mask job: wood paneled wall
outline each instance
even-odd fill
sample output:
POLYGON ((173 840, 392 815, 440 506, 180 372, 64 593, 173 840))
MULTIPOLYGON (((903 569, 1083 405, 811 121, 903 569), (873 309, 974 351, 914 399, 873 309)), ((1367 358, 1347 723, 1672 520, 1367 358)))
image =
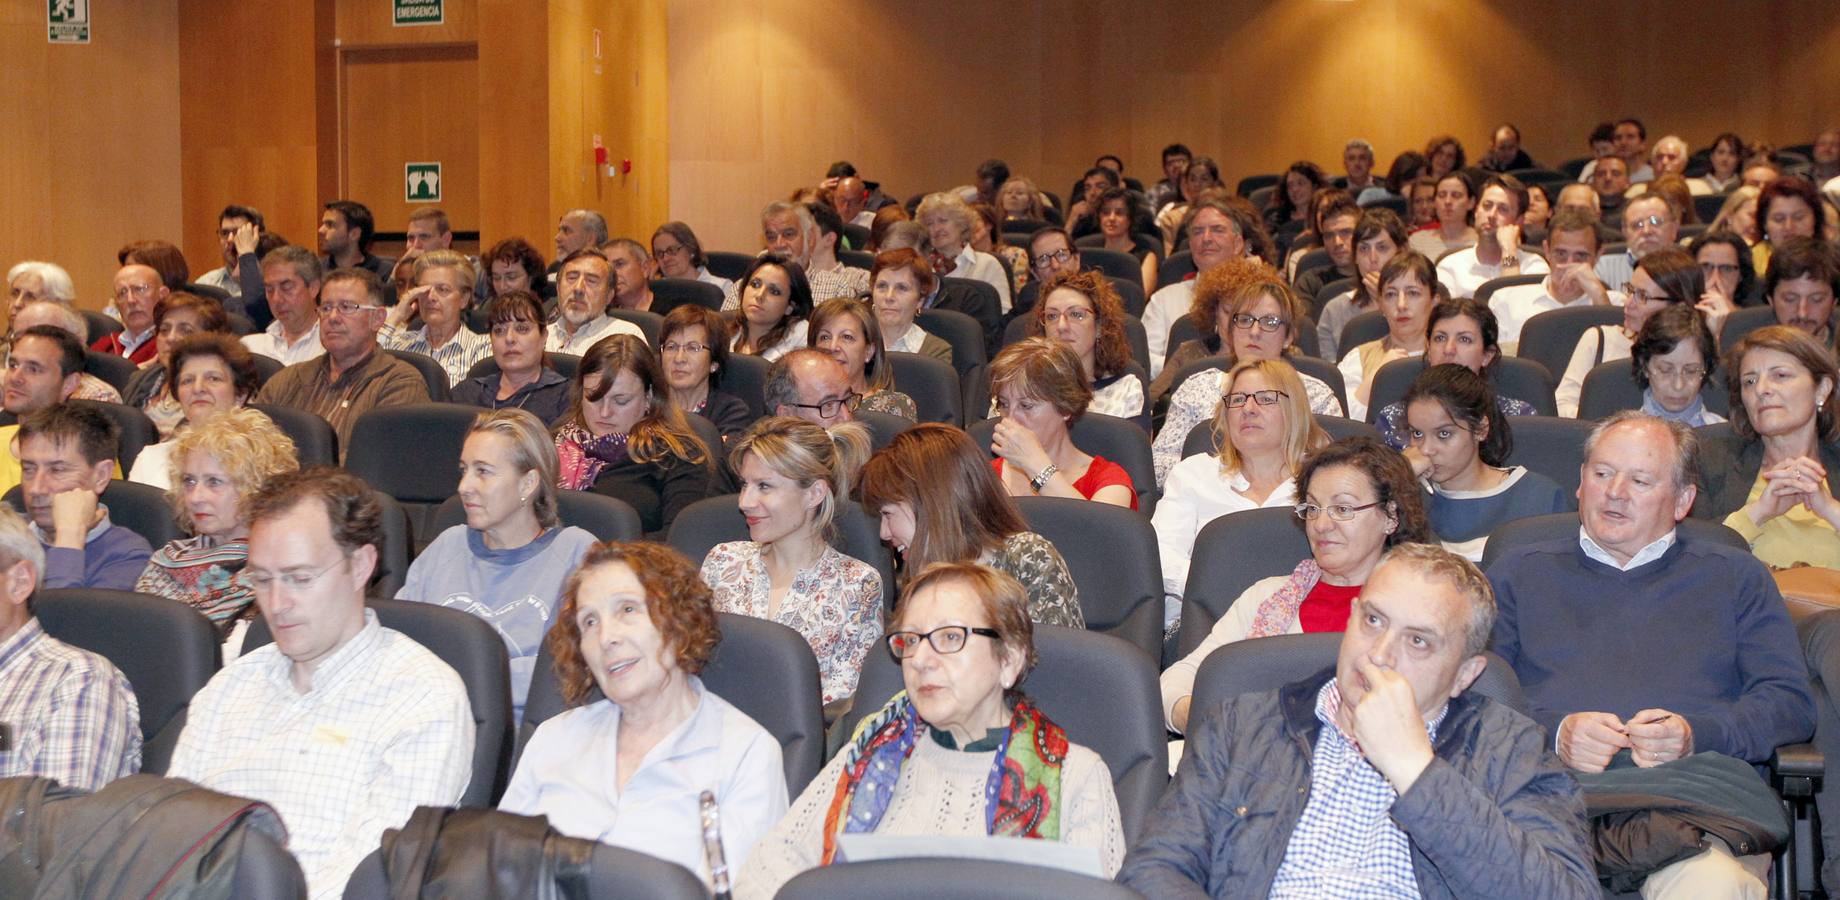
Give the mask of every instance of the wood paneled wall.
MULTIPOLYGON (((642 242, 667 215, 669 191, 667 145, 666 0, 551 0, 549 37, 550 143, 550 221, 544 235, 553 235, 556 214, 580 206, 599 210, 607 219, 611 235, 637 236, 642 242), (616 174, 593 164, 592 138, 600 134, 616 174), (600 32, 600 57, 595 59, 594 30, 600 32), (631 172, 619 173, 619 165, 630 158, 631 172)), ((540 249, 553 254, 553 245, 530 236, 540 249)))
POLYGON ((118 248, 134 239, 157 236, 177 241, 180 236, 180 49, 175 0, 151 0, 103 5, 93 10, 90 45, 48 45, 44 0, 0 0, 0 57, 7 74, 0 86, 0 120, 8 133, 0 148, 0 273, 21 259, 54 260, 72 273, 81 306, 98 310, 108 303, 118 248))
POLYGON ((1376 144, 1382 164, 1438 132, 1454 132, 1475 155, 1499 121, 1515 121, 1535 159, 1554 162, 1586 152, 1585 138, 1594 123, 1635 113, 1645 119, 1652 139, 1675 132, 1697 146, 1728 127, 1753 140, 1800 144, 1840 118, 1840 100, 1823 87, 1840 81, 1840 6, 1821 0, 1631 0, 1593 5, 1567 0, 1216 0, 1147 0, 1123 5, 1099 0, 941 0, 925 7, 846 0, 670 0, 669 61, 671 216, 691 222, 710 249, 758 248, 758 209, 846 158, 899 196, 968 183, 978 162, 995 155, 1048 190, 1063 194, 1100 152, 1118 153, 1135 177, 1155 179, 1162 145, 1177 140, 1217 159, 1229 181, 1307 157, 1338 170, 1344 140, 1361 135, 1376 144))

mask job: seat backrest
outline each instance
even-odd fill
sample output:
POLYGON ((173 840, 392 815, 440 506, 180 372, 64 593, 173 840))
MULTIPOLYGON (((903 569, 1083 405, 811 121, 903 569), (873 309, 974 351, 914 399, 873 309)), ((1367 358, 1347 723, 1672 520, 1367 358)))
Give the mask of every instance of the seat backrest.
MULTIPOLYGON (((1333 261, 1327 249, 1322 247, 1317 248, 1307 251, 1300 257, 1294 272, 1294 281, 1301 280, 1307 273, 1332 265, 1333 261)), ((1308 299, 1313 301, 1313 297, 1308 299)))
POLYGON ((1030 236, 1042 228, 1051 227, 1050 223, 1044 220, 1029 218, 1012 218, 1004 220, 1000 225, 1000 230, 1004 235, 1014 234, 1030 236))
POLYGON ((1719 346, 1723 348, 1732 347, 1748 333, 1762 327, 1777 324, 1774 307, 1767 305, 1756 307, 1749 307, 1737 310, 1729 314, 1722 325, 1719 334, 1719 346))
MULTIPOLYGON (((1517 357, 1499 357, 1489 372, 1492 384, 1500 395, 1525 401, 1533 406, 1538 414, 1548 416, 1557 415, 1552 377, 1543 366, 1530 360, 1517 357)), ((1424 356, 1389 361, 1375 374, 1368 416, 1370 422, 1377 421, 1381 411, 1404 397, 1413 382, 1426 368, 1424 356)))
POLYGON ((92 343, 106 336, 119 333, 124 330, 123 324, 117 319, 99 311, 79 308, 78 312, 83 316, 87 325, 88 341, 92 343))
POLYGON ((720 390, 735 395, 748 405, 750 411, 757 419, 771 413, 765 406, 764 390, 771 363, 758 356, 743 354, 733 354, 728 357, 721 378, 720 390))
POLYGON ((1185 657, 1198 647, 1231 605, 1252 583, 1267 577, 1287 575, 1311 552, 1302 524, 1290 507, 1253 509, 1221 516, 1203 526, 1196 536, 1188 578, 1184 590, 1180 627, 1176 643, 1176 658, 1185 657))
POLYGON ((69 404, 91 409, 102 413, 116 423, 120 433, 117 459, 123 473, 131 471, 134 462, 145 447, 159 442, 160 438, 157 427, 147 415, 138 408, 124 404, 90 400, 70 399, 69 404))
MULTIPOLYGON (((1275 195, 1276 185, 1267 184, 1256 188, 1246 197, 1254 206, 1262 212, 1270 207, 1271 199, 1275 195)), ((1276 238, 1278 234, 1274 233, 1273 237, 1276 238)))
POLYGON ((902 417, 873 411, 858 410, 854 414, 855 421, 861 422, 869 428, 871 433, 872 450, 878 451, 888 445, 896 435, 913 427, 916 423, 902 417))
POLYGON ((48 636, 107 658, 128 680, 138 701, 142 741, 142 772, 164 774, 185 723, 190 700, 219 669, 219 641, 213 624, 193 607, 164 597, 96 588, 42 590, 33 598, 32 609, 48 636))
POLYGON ((1141 270, 1136 278, 1127 278, 1108 276, 1108 280, 1118 294, 1123 311, 1130 316, 1141 318, 1147 303, 1147 295, 1141 284, 1141 270))
POLYGON ((859 269, 867 272, 873 270, 874 260, 874 254, 865 251, 840 248, 834 252, 840 263, 847 267, 859 269))
POLYGON ((1729 197, 1728 193, 1707 195, 1696 195, 1692 198, 1694 202, 1696 217, 1705 222, 1710 222, 1715 219, 1729 197))
POLYGON ((1388 333, 1388 325, 1383 315, 1377 310, 1370 310, 1358 314, 1345 323, 1339 336, 1337 345, 1339 353, 1344 356, 1367 342, 1384 338, 1388 333))
MULTIPOLYGON (((757 722, 780 742, 789 796, 796 798, 823 765, 824 738, 819 671, 809 644, 793 629, 767 620, 739 614, 716 613, 721 640, 701 677, 706 687, 757 722)), ((568 709, 559 689, 551 647, 546 639, 536 661, 516 744, 518 757, 538 725, 568 709)), ((598 688, 592 688, 586 702, 591 703, 604 698, 598 688)))
MULTIPOLYGON (((1595 420, 1604 418, 1618 411, 1640 409, 1643 402, 1643 390, 1636 382, 1631 360, 1621 359, 1604 362, 1592 368, 1583 380, 1577 417, 1582 420, 1595 420)), ((1716 372, 1707 377, 1701 391, 1701 399, 1707 409, 1723 416, 1728 412, 1729 395, 1721 379, 1716 372)))
POLYGON ((987 357, 993 355, 1001 337, 1003 326, 1003 314, 998 293, 993 285, 977 279, 946 276, 941 278, 934 307, 955 310, 969 315, 981 325, 986 345, 987 357))
POLYGON ((114 387, 118 391, 125 392, 129 382, 138 370, 138 366, 127 358, 118 355, 91 350, 85 350, 84 372, 92 375, 114 387))
POLYGON ((432 516, 435 508, 458 490, 459 459, 467 431, 480 411, 477 407, 448 403, 430 403, 381 408, 362 413, 354 425, 345 463, 347 469, 401 504, 413 522, 413 537, 418 547, 432 540, 432 516))
POLYGON ((278 360, 263 354, 252 354, 257 374, 257 384, 258 390, 285 366, 278 360))
POLYGON ((416 549, 411 517, 405 508, 385 492, 373 489, 373 496, 379 505, 383 544, 379 548, 377 570, 372 576, 371 596, 393 598, 406 582, 407 573, 416 549))
POLYGON ((1142 266, 1129 252, 1106 249, 1102 247, 1083 247, 1079 249, 1083 269, 1100 271, 1109 278, 1123 279, 1142 287, 1142 266))
POLYGON ((983 342, 982 328, 976 320, 961 312, 945 309, 928 309, 919 311, 915 323, 924 330, 945 342, 952 348, 952 365, 959 378, 964 409, 968 418, 981 414, 988 406, 988 360, 983 342))
MULTIPOLYGON (((549 352, 544 355, 550 367, 555 369, 562 377, 572 379, 580 367, 580 357, 575 355, 549 352)), ((467 379, 479 378, 498 372, 499 368, 496 359, 488 355, 472 366, 467 373, 467 379)))
MULTIPOLYGON (((1069 431, 1073 444, 1083 452, 1104 458, 1121 466, 1131 476, 1138 499, 1140 514, 1146 517, 1153 514, 1155 501, 1161 496, 1155 481, 1153 460, 1148 437, 1141 427, 1128 420, 1096 413, 1087 413, 1072 425, 1069 431)), ((966 430, 982 449, 989 453, 993 433, 997 420, 993 418, 974 423, 966 430)))
POLYGON ((300 466, 305 468, 317 465, 336 466, 338 459, 337 434, 330 424, 314 413, 288 406, 250 403, 249 407, 263 413, 294 442, 300 466))
POLYGON ((1575 495, 1580 481, 1580 469, 1584 460, 1584 443, 1594 423, 1577 419, 1543 416, 1515 416, 1511 422, 1514 447, 1508 461, 1509 465, 1520 465, 1546 476, 1557 483, 1570 503, 1576 505, 1575 495))
MULTIPOLYGON (((747 527, 738 507, 738 494, 724 494, 703 499, 686 506, 672 524, 664 541, 700 566, 709 551, 719 543, 750 540, 747 527)), ((880 540, 879 510, 875 516, 868 516, 854 500, 838 500, 834 517, 836 538, 832 543, 836 549, 875 568, 882 580, 885 609, 892 608, 895 597, 895 574, 890 550, 880 540)))
POLYGON ((248 898, 271 898, 277 900, 308 897, 305 877, 296 858, 281 842, 254 828, 248 828, 245 832, 228 896, 248 898))
POLYGON ((887 353, 896 389, 914 399, 920 422, 940 422, 962 426, 965 419, 963 396, 957 374, 953 366, 937 359, 919 354, 895 351, 887 353))
POLYGON ((447 402, 450 396, 450 386, 447 374, 441 364, 428 355, 406 350, 385 350, 392 356, 414 367, 423 378, 432 402, 443 403, 447 402))
MULTIPOLYGON (((1383 440, 1381 433, 1373 426, 1368 423, 1344 417, 1317 414, 1313 417, 1332 441, 1356 436, 1370 438, 1377 441, 1383 440)), ((1183 457, 1215 452, 1213 433, 1213 420, 1210 418, 1196 424, 1184 440, 1183 457)))
MULTIPOLYGON (((1127 843, 1137 838, 1168 781, 1168 757, 1157 682, 1157 668, 1152 659, 1126 640, 1088 630, 1037 624, 1032 631, 1039 662, 1020 687, 1049 718, 1064 729, 1070 741, 1087 747, 1103 758, 1111 774, 1127 843)), ((865 656, 853 707, 838 724, 845 735, 851 734, 860 722, 883 707, 904 684, 901 670, 883 644, 865 656)))
MULTIPOLYGON (((1578 512, 1565 512, 1517 519, 1502 524, 1493 531, 1485 548, 1480 566, 1485 572, 1504 554, 1519 547, 1565 538, 1576 540, 1581 525, 1578 512)), ((1680 534, 1689 541, 1703 541, 1720 544, 1748 554, 1751 547, 1738 533, 1718 522, 1689 517, 1676 523, 1680 534)))
POLYGON ((1546 278, 1545 274, 1521 275, 1505 276, 1486 281, 1478 287, 1473 297, 1480 305, 1487 306, 1494 293, 1501 288, 1518 285, 1538 284, 1546 278))
MULTIPOLYGON (((366 603, 376 614, 380 625, 399 632, 437 656, 459 675, 467 691, 476 728, 471 777, 459 805, 475 807, 494 805, 509 778, 514 736, 507 649, 495 628, 483 619, 462 610, 429 603, 374 598, 366 603)), ((263 617, 255 618, 244 639, 245 652, 272 642, 272 634, 263 617)))
POLYGON ((1141 894, 1120 884, 1062 870, 1007 861, 951 858, 905 858, 842 863, 806 870, 785 883, 779 896, 816 900, 856 900, 863 897, 897 897, 924 896, 932 900, 980 900, 998 896, 1014 900, 1141 900, 1141 894))
POLYGON ((667 278, 652 279, 649 284, 653 297, 653 312, 663 316, 678 306, 688 303, 702 306, 720 312, 725 299, 722 289, 715 285, 692 278, 667 278))
POLYGON ((1147 372, 1149 368, 1149 354, 1146 329, 1138 317, 1127 313, 1123 321, 1126 340, 1131 350, 1131 359, 1147 372))
POLYGON ((644 335, 647 343, 655 352, 659 344, 663 325, 663 316, 656 312, 622 309, 610 305, 605 312, 611 318, 631 323, 639 328, 644 335))
POLYGON ((1623 312, 1620 306, 1591 306, 1556 308, 1536 314, 1524 323, 1515 353, 1517 357, 1536 361, 1546 368, 1555 383, 1564 374, 1584 333, 1595 326, 1617 324, 1623 322, 1623 312))
POLYGON ((1197 271, 1191 253, 1186 250, 1179 250, 1169 255, 1159 266, 1157 289, 1161 288, 1180 281, 1190 273, 1197 271))
MULTIPOLYGON (((639 541, 643 535, 642 521, 637 511, 624 501, 600 493, 579 491, 557 491, 558 513, 562 525, 582 528, 600 541, 639 541)), ((440 505, 432 519, 431 535, 439 535, 455 525, 465 525, 465 514, 461 499, 453 496, 440 505)))
POLYGON ((730 281, 739 281, 756 257, 751 254, 722 251, 706 251, 707 267, 712 274, 730 281))
POLYGON ((1255 174, 1241 178, 1236 187, 1236 192, 1238 196, 1250 199, 1253 192, 1262 187, 1274 186, 1280 182, 1281 178, 1280 174, 1255 174))
POLYGON ((1045 538, 1061 553, 1075 584, 1087 630, 1114 635, 1141 649, 1151 661, 1160 657, 1163 610, 1162 577, 1156 535, 1147 517, 1125 508, 1076 499, 1049 497, 1017 497, 1014 501, 1032 530, 1045 538))
POLYGON ((1317 291, 1313 298, 1309 298, 1312 305, 1312 318, 1319 318, 1322 310, 1332 300, 1343 293, 1352 291, 1355 285, 1355 278, 1340 278, 1324 283, 1317 291))

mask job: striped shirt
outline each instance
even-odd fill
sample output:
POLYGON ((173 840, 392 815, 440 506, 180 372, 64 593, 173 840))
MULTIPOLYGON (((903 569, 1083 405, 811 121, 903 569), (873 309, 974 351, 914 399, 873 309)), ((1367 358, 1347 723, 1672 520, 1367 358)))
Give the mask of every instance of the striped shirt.
POLYGON ((807 276, 815 305, 837 297, 856 298, 865 297, 869 292, 869 271, 846 266, 840 262, 828 269, 810 271, 807 276))
POLYGON ((119 777, 136 773, 141 765, 142 740, 137 699, 127 679, 102 656, 67 645, 45 634, 35 616, 0 644, 0 721, 12 729, 11 749, 0 751, 0 777, 35 775, 53 778, 66 786, 92 791, 119 777))
POLYGON ((464 381, 473 365, 491 355, 491 339, 462 326, 445 344, 438 348, 431 346, 426 326, 413 330, 400 328, 386 324, 380 330, 377 337, 379 344, 387 349, 413 352, 434 358, 447 373, 449 385, 457 385, 464 381))

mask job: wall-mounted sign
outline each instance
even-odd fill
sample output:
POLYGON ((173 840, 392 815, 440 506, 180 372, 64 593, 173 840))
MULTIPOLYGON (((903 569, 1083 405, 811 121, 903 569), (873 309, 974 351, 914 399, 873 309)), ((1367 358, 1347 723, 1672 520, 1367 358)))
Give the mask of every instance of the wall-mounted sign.
POLYGON ((90 0, 48 0, 48 42, 55 43, 90 44, 90 0))
POLYGON ((444 23, 444 0, 391 0, 393 7, 393 26, 438 25, 444 23))
POLYGON ((438 202, 442 200, 441 181, 441 162, 413 162, 405 164, 405 202, 438 202))

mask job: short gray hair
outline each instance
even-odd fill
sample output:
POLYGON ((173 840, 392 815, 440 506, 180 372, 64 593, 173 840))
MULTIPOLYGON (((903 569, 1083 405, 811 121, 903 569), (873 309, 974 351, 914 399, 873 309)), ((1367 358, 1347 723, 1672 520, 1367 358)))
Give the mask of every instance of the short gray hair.
POLYGON ((34 301, 21 308, 19 315, 24 316, 28 310, 43 308, 49 311, 52 320, 47 324, 69 333, 87 345, 89 341, 88 334, 88 320, 72 307, 63 303, 51 301, 34 301))
POLYGON ((609 235, 606 220, 599 212, 585 208, 577 208, 564 213, 563 219, 576 218, 593 238, 593 245, 598 246, 607 241, 609 235))
POLYGON ((911 249, 920 254, 923 258, 929 255, 932 250, 930 239, 926 231, 919 223, 909 220, 903 220, 894 223, 887 228, 878 247, 878 252, 900 249, 911 249))
POLYGON ((1623 424, 1653 424, 1666 430, 1672 437, 1674 444, 1674 462, 1672 468, 1672 479, 1677 492, 1697 484, 1699 476, 1699 448, 1698 439, 1693 430, 1682 422, 1651 415, 1638 410, 1622 410, 1598 422, 1592 429, 1584 444, 1584 455, 1587 465, 1600 440, 1610 429, 1623 424))
POLYGON ((804 204, 787 201, 776 201, 769 204, 762 210, 761 219, 763 226, 769 219, 787 215, 793 216, 798 220, 801 236, 808 242, 814 241, 819 230, 817 223, 811 212, 804 204))
POLYGON ((261 259, 261 267, 265 270, 274 265, 287 265, 293 268, 295 275, 310 284, 322 283, 324 272, 320 259, 313 253, 300 245, 289 244, 273 249, 261 259))
POLYGON ((23 275, 31 274, 39 277, 47 294, 56 301, 67 304, 74 302, 76 297, 73 280, 67 271, 57 264, 43 261, 24 261, 14 265, 7 273, 7 283, 9 287, 23 275))
POLYGON ((629 251, 641 266, 646 265, 651 261, 651 255, 648 249, 641 243, 634 239, 626 237, 619 237, 606 242, 601 248, 604 253, 613 249, 623 249, 629 251))
POLYGON ((1440 580, 1456 588, 1465 601, 1468 611, 1464 632, 1466 657, 1481 654, 1486 648, 1492 634, 1497 614, 1497 608, 1491 584, 1476 566, 1467 559, 1436 544, 1406 542, 1388 549, 1379 562, 1380 566, 1396 563, 1409 566, 1422 577, 1440 580))
POLYGON ((33 534, 23 517, 9 505, 0 504, 0 568, 9 568, 21 561, 29 562, 34 572, 35 585, 42 585, 45 566, 44 547, 33 534))
POLYGON ((1344 154, 1349 150, 1364 150, 1371 154, 1375 153, 1372 145, 1368 140, 1361 138, 1352 138, 1346 144, 1344 150, 1344 154))

